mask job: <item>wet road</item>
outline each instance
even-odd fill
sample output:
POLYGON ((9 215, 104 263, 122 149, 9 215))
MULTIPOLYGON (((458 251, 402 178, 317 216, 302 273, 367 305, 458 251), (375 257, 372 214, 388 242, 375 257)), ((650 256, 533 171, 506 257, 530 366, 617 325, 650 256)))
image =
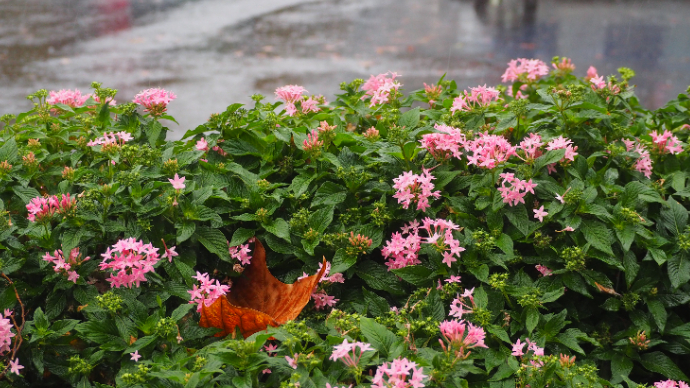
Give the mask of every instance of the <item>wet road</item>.
POLYGON ((170 124, 173 139, 204 121, 212 114, 235 102, 250 103, 249 95, 260 92, 272 99, 275 88, 290 83, 303 84, 311 93, 331 96, 338 91, 338 83, 390 70, 400 72, 406 89, 413 90, 435 81, 445 72, 462 87, 498 83, 508 61, 517 57, 539 58, 548 62, 554 55, 570 56, 577 67, 576 73, 583 75, 590 64, 598 67, 600 75, 612 73, 621 65, 637 70, 638 95, 646 107, 656 108, 690 85, 690 22, 690 1, 657 0, 593 1, 573 0, 183 0, 0 0, 0 113, 15 113, 31 108, 24 96, 38 89, 78 88, 85 92, 94 79, 119 90, 118 101, 127 101, 143 88, 164 87, 179 95, 168 109, 181 125, 170 124))

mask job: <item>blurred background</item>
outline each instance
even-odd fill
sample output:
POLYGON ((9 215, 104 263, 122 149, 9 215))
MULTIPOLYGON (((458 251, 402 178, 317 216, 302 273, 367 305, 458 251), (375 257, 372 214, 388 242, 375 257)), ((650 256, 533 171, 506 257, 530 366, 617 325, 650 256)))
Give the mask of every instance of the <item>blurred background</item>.
POLYGON ((434 83, 445 73, 462 88, 482 84, 497 85, 509 59, 521 57, 536 58, 549 62, 554 55, 571 57, 580 76, 593 64, 602 75, 612 74, 622 65, 636 70, 637 94, 645 107, 656 108, 686 89, 690 83, 690 0, 250 0, 0 0, 0 114, 24 112, 32 106, 24 97, 40 88, 52 90, 77 88, 88 93, 91 80, 119 90, 117 101, 126 102, 144 88, 161 87, 175 92, 178 97, 168 108, 181 125, 170 123, 173 140, 233 102, 251 103, 250 94, 261 93, 274 102, 273 90, 286 84, 301 84, 312 94, 323 94, 331 101, 341 82, 389 71, 397 71, 406 90, 423 88, 423 82, 434 83))

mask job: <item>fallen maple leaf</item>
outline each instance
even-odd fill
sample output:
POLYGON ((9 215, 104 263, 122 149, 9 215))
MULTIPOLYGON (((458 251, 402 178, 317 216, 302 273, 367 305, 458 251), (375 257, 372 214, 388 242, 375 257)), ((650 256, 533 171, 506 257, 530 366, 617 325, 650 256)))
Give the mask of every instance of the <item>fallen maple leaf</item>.
POLYGON ((251 262, 244 270, 241 277, 233 281, 233 285, 230 293, 217 299, 211 306, 202 305, 200 327, 213 327, 223 330, 214 335, 220 337, 230 334, 234 336, 237 326, 245 338, 270 326, 276 327, 296 318, 309 301, 312 292, 323 275, 326 268, 325 258, 321 269, 317 274, 298 280, 292 284, 285 284, 273 276, 267 268, 265 249, 259 241, 255 240, 254 253, 251 262))

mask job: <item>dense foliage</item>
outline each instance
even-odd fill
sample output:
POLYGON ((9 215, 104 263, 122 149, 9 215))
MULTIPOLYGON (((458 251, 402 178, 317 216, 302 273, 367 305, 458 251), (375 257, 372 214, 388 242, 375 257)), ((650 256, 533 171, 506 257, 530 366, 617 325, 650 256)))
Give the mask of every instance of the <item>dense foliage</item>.
MULTIPOLYGON (((591 67, 585 80, 573 76, 570 60, 555 58, 551 69, 539 60, 513 60, 502 78, 507 86, 461 89, 447 79, 405 95, 395 72, 341 84, 342 93, 332 104, 294 84, 277 89, 275 104, 256 94, 254 108, 233 104, 177 141, 166 141, 166 107, 176 96, 160 89, 145 90, 130 103, 115 104, 115 91, 95 84, 92 96, 70 91, 34 93, 32 111, 2 117, 0 160, 0 324, 1 386, 24 387, 48 386, 257 387, 330 387, 351 385, 382 387, 584 387, 629 386, 669 379, 687 382, 690 368, 690 226, 690 162, 686 145, 690 129, 690 100, 683 94, 655 112, 642 109, 634 95, 629 68, 605 79, 591 67), (232 292, 231 283, 251 261, 252 236, 266 245, 271 273, 288 283, 318 271, 322 256, 330 263, 329 276, 319 285, 299 320, 243 339, 212 337, 217 330, 198 327, 200 305, 232 292)), ((668 381, 656 385, 670 387, 686 384, 668 381)))

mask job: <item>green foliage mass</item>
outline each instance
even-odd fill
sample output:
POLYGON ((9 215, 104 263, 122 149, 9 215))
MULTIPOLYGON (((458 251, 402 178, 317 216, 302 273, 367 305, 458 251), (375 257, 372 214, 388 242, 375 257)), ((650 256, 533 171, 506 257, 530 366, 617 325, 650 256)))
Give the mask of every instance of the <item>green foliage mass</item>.
MULTIPOLYGON (((687 149, 671 155, 655 142, 656 136, 667 130, 687 147, 690 101, 684 93, 654 112, 641 108, 627 80, 635 74, 626 68, 621 82, 612 77, 606 88, 593 90, 588 83, 562 70, 527 84, 521 91, 528 99, 515 100, 502 91, 499 101, 465 110, 450 111, 461 91, 454 82, 442 79, 434 90, 392 91, 386 103, 372 105, 360 79, 343 85, 336 101, 313 112, 287 116, 281 105, 253 95, 254 107, 233 104, 177 141, 166 141, 168 115, 145 115, 134 104, 108 105, 90 99, 81 107, 47 105, 45 90, 32 95, 34 109, 16 116, 4 115, 0 143, 0 311, 10 309, 13 328, 12 350, 0 356, 5 370, 0 386, 281 387, 370 386, 378 365, 404 357, 423 368, 427 387, 635 387, 664 379, 687 380, 690 369, 690 229, 688 224, 690 160, 687 149), (298 320, 245 340, 214 338, 216 330, 198 327, 199 314, 189 300, 197 271, 228 284, 242 272, 227 247, 243 244, 254 235, 266 245, 271 272, 286 283, 316 272, 323 256, 332 264, 331 274, 342 273, 346 282, 319 286, 338 300, 335 311, 308 305, 298 320), (422 136, 434 133, 437 123, 460 129, 468 141, 486 133, 500 136, 515 146, 533 134, 541 135, 543 155, 530 159, 523 150, 489 170, 467 162, 471 151, 461 148, 462 157, 439 158, 421 146, 422 136), (448 220, 460 227, 451 234, 465 250, 449 267, 434 244, 421 244, 417 264, 389 271, 381 250, 404 225, 427 218, 448 220), (175 246, 179 256, 159 261, 138 288, 112 288, 99 265, 107 248, 129 237, 160 248, 175 246), (463 319, 484 329, 486 347, 459 352, 440 335, 439 323, 447 319, 457 294, 474 291, 463 319), (429 209, 404 208, 394 197, 393 180, 410 171, 418 175, 427 170, 440 197, 431 197, 429 209), (26 205, 36 197, 69 194, 78 201, 75 209, 31 223, 26 205), (330 357, 343 338, 369 343, 376 351, 366 351, 354 369, 330 357), (513 207, 505 203, 498 189, 506 172, 537 186, 513 207), (43 258, 48 253, 78 248, 82 258, 71 266, 80 277, 73 281, 43 258), (545 356, 513 356, 513 342, 527 338, 545 350, 545 356), (88 146, 89 142, 111 132, 127 132, 134 139, 113 145, 88 146), (571 140, 577 154, 570 160, 562 150, 546 151, 546 143, 561 136, 571 140), (644 155, 621 141, 640 143, 653 166, 650 178, 636 168, 644 155), (314 149, 308 135, 324 123, 334 127, 314 149), (169 181, 177 174, 185 179, 185 188, 176 192, 169 181), (9 360, 18 360, 24 367, 20 375, 9 372, 9 360), (541 221, 532 214, 542 206, 547 215, 541 221), (297 369, 290 368, 284 356, 297 359, 297 369), (204 138, 209 150, 197 150, 196 143, 204 138), (461 276, 460 284, 444 282, 452 276, 461 276), (269 343, 278 346, 274 352, 262 348, 269 343)), ((95 85, 98 93, 114 96, 115 91, 95 85)), ((515 82, 511 91, 516 93, 524 82, 515 82)))

